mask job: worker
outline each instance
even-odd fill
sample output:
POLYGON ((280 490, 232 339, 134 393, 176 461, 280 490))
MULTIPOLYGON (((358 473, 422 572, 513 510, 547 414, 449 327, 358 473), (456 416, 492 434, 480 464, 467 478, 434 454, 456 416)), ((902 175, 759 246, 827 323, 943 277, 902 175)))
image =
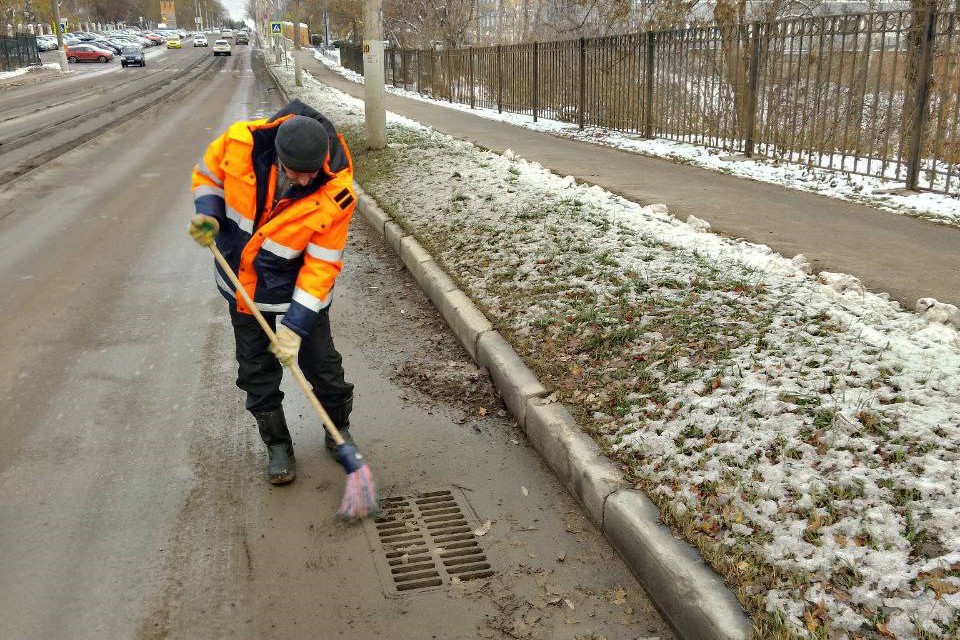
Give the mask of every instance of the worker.
MULTIPOLYGON (((335 279, 343 268, 342 255, 356 201, 352 181, 353 167, 346 142, 327 118, 296 99, 271 118, 237 122, 211 143, 192 171, 192 185, 196 214, 189 224, 189 233, 200 246, 215 244, 234 270, 243 286, 276 333, 276 342, 273 346, 219 265, 215 265, 215 281, 227 301, 235 339, 238 368, 237 384, 246 394, 246 408, 254 417, 269 457, 267 475, 271 484, 285 484, 295 479, 296 467, 293 445, 282 407, 281 370, 296 360, 326 411, 346 441, 353 443, 348 424, 353 402, 353 385, 346 381, 341 359, 331 336, 329 314, 335 279)), ((328 433, 325 446, 333 453, 335 446, 328 433)))

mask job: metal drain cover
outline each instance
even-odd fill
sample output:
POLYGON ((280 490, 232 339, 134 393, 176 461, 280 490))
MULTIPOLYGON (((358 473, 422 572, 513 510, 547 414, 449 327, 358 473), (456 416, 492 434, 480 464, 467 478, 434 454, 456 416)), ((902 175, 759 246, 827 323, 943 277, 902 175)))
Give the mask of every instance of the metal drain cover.
POLYGON ((467 581, 488 577, 494 574, 478 539, 473 532, 476 526, 466 517, 470 510, 462 507, 463 498, 451 491, 434 491, 403 497, 392 497, 381 500, 382 514, 378 517, 364 522, 371 542, 377 547, 377 564, 384 587, 388 593, 396 595, 435 589, 456 580, 467 581))

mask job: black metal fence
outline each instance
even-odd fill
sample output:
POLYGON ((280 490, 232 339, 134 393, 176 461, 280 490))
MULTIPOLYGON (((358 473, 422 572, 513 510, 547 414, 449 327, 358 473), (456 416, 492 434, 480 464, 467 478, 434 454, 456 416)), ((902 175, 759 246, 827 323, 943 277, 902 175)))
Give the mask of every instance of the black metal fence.
MULTIPOLYGON (((385 60, 387 82, 434 98, 539 117, 692 143, 744 154, 904 182, 909 187, 960 195, 960 23, 954 13, 931 9, 789 19, 724 27, 714 26, 563 41, 445 50, 387 50, 385 60)), ((362 58, 357 44, 341 46, 342 65, 362 74, 362 58)))
POLYGON ((11 36, 0 36, 0 72, 10 71, 28 66, 41 64, 37 44, 36 37, 31 34, 18 34, 11 36))

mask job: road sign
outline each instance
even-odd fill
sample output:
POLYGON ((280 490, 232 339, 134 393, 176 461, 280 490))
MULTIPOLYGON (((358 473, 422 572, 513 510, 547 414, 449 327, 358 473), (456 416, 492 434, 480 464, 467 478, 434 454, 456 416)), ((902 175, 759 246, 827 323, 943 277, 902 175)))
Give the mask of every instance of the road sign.
POLYGON ((270 25, 272 34, 278 34, 282 33, 282 29, 281 22, 277 21, 271 21, 270 25))

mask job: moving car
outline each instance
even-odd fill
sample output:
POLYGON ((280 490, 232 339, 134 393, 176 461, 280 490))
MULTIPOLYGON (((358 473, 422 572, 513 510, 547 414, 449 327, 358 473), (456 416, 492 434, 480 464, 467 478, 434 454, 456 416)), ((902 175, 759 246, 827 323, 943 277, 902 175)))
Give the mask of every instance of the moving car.
POLYGON ((104 50, 89 44, 79 44, 68 47, 66 51, 68 62, 74 63, 86 61, 106 63, 113 59, 114 55, 111 51, 104 50))
POLYGON ((213 48, 213 52, 214 56, 225 55, 230 56, 232 55, 230 43, 227 40, 221 39, 215 41, 213 48))
POLYGON ((194 47, 208 47, 208 42, 206 36, 202 35, 198 35, 194 37, 193 44, 194 47))
POLYGON ((167 49, 181 49, 182 47, 181 39, 176 35, 169 35, 167 41, 167 49))
POLYGON ((225 28, 221 30, 220 34, 222 38, 226 39, 233 38, 234 34, 232 30, 233 29, 225 28))
POLYGON ((143 50, 141 47, 134 45, 123 46, 121 53, 121 66, 124 67, 136 65, 141 67, 145 67, 145 58, 143 50))
POLYGON ((236 35, 235 39, 235 43, 239 45, 242 44, 249 44, 249 38, 246 32, 241 32, 236 35))

